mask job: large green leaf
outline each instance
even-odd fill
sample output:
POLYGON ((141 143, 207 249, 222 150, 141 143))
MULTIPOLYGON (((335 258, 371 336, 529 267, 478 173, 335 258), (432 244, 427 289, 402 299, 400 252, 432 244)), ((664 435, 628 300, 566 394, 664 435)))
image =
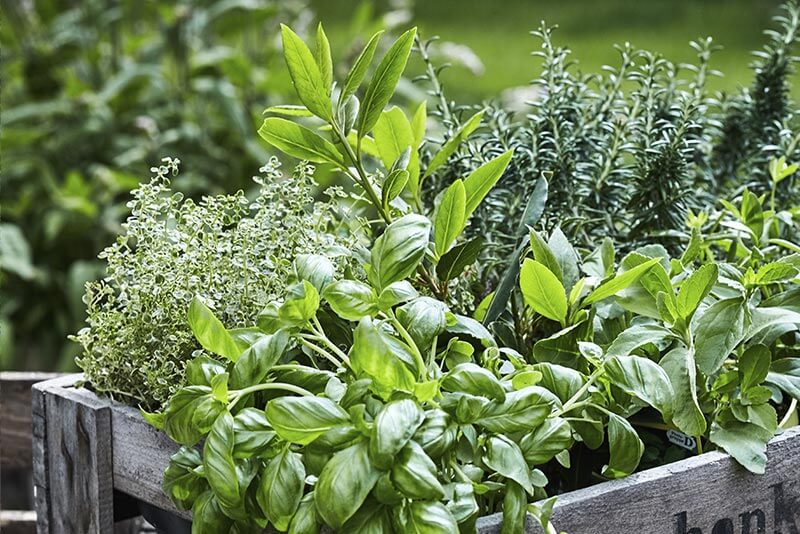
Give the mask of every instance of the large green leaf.
POLYGON ((659 324, 638 324, 628 328, 617 336, 605 352, 609 356, 624 356, 629 355, 638 348, 651 343, 659 343, 673 336, 670 330, 659 324))
POLYGON ((323 433, 338 425, 349 421, 349 416, 341 407, 329 399, 321 397, 295 397, 287 396, 271 400, 267 405, 266 414, 269 423, 281 438, 287 441, 300 444, 307 444, 311 442, 323 433))
POLYGON ((256 408, 249 407, 238 412, 234 417, 234 431, 235 439, 233 457, 239 459, 245 459, 260 455, 264 452, 272 442, 276 435, 269 424, 264 411, 256 408))
POLYGON ((201 406, 209 404, 217 409, 217 413, 223 409, 224 405, 213 398, 210 386, 189 386, 180 389, 170 398, 164 411, 164 430, 172 440, 183 445, 191 446, 197 443, 204 433, 195 422, 195 418, 201 406))
POLYGON ((520 285, 525 302, 537 313, 564 325, 568 308, 567 300, 564 287, 556 276, 544 265, 534 260, 525 259, 520 271, 520 285))
POLYGON ((446 282, 455 278, 476 261, 482 251, 485 240, 480 235, 468 241, 460 244, 451 249, 441 257, 436 267, 436 273, 441 281, 446 282))
POLYGON ((440 255, 448 251, 451 245, 461 233, 465 226, 467 213, 465 207, 466 197, 465 182, 457 179, 446 189, 436 214, 434 228, 434 242, 436 252, 440 255))
POLYGON ((266 376, 270 369, 283 355, 289 343, 289 334, 284 330, 279 330, 273 334, 264 336, 244 352, 235 363, 231 372, 231 387, 236 388, 241 388, 261 382, 266 376))
POLYGON ((381 30, 373 35, 354 63, 344 82, 339 101, 342 102, 357 91, 366 74, 373 57, 383 31, 381 30))
POLYGON ((430 175, 437 169, 447 162, 449 158, 456 150, 461 143, 480 125, 484 111, 483 110, 476 113, 469 118, 442 147, 434 156, 428 165, 422 178, 424 178, 430 175))
POLYGON ((353 280, 339 280, 328 285, 323 293, 323 297, 337 315, 347 320, 356 321, 364 317, 371 316, 377 313, 378 298, 374 290, 366 284, 353 280))
POLYGON ((239 486, 236 468, 233 457, 233 453, 235 441, 234 434, 234 417, 226 411, 219 415, 206 439, 203 449, 203 464, 206 479, 220 503, 227 508, 237 508, 242 504, 244 497, 243 489, 239 486))
POLYGON ((711 425, 710 440, 722 448, 737 460, 740 464, 753 473, 764 474, 766 465, 766 445, 773 433, 755 424, 734 421, 727 423, 723 426, 715 422, 711 425))
POLYGON ((466 217, 472 214, 500 178, 510 162, 512 157, 512 151, 510 150, 491 160, 477 168, 464 179, 464 184, 466 195, 466 217))
POLYGON ((524 488, 519 484, 513 481, 506 482, 506 489, 503 501, 502 522, 500 534, 524 534, 526 529, 526 522, 528 498, 524 488))
POLYGON ((423 258, 429 241, 430 231, 430 221, 421 215, 411 214, 402 217, 390 224, 382 235, 376 240, 371 253, 371 262, 369 270, 369 279, 378 290, 382 290, 394 282, 402 280, 412 275, 423 258))
POLYGON ((368 318, 363 318, 355 330, 353 345, 350 352, 350 364, 356 374, 359 378, 372 378, 371 388, 380 396, 387 400, 397 390, 410 392, 414 390, 415 380, 414 374, 410 371, 406 358, 408 354, 408 349, 377 326, 368 318))
POLYGON ((449 311, 444 303, 430 297, 421 296, 410 301, 397 309, 397 318, 412 337, 417 345, 421 349, 428 347, 434 338, 443 332, 447 326, 447 312, 449 311))
POLYGON ((689 276, 681 285, 677 298, 677 305, 678 311, 684 319, 689 319, 695 311, 701 302, 708 294, 711 290, 716 282, 718 274, 718 268, 716 264, 711 263, 703 266, 689 276))
POLYGON ((443 499, 445 495, 444 489, 437 477, 437 467, 420 445, 413 441, 409 441, 396 457, 391 468, 391 480, 399 491, 408 498, 414 499, 435 500, 443 499))
POLYGON ((525 459, 531 465, 540 465, 549 461, 559 453, 570 448, 573 444, 572 431, 569 424, 563 419, 556 417, 547 419, 531 433, 527 434, 520 440, 519 445, 525 459))
POLYGON ((450 512, 441 502, 431 501, 411 501, 407 507, 403 511, 403 517, 398 521, 404 534, 458 534, 459 530, 455 519, 450 512))
POLYGON ((233 522, 223 511, 217 498, 213 492, 209 490, 196 499, 192 508, 192 515, 193 521, 192 534, 216 534, 224 532, 229 532, 233 522))
POLYGON ((776 385, 792 397, 796 399, 800 400, 800 358, 782 358, 772 362, 766 380, 770 383, 776 385))
POLYGON ((744 301, 740 298, 719 300, 704 310, 700 316, 696 318, 696 326, 694 330, 695 342, 695 358, 699 368, 705 375, 710 375, 717 371, 743 337, 744 315, 744 301))
MULTIPOLYGON (((392 107, 381 114, 373 129, 373 136, 384 167, 389 170, 405 150, 410 150, 406 169, 409 174, 408 179, 412 185, 412 193, 417 194, 414 185, 418 182, 419 168, 419 156, 411 124, 401 109, 397 107, 392 107)), ((393 198, 398 195, 394 193, 393 198)))
POLYGON ((315 488, 315 501, 318 513, 328 525, 337 530, 341 528, 347 520, 353 516, 368 496, 381 474, 371 463, 369 459, 367 443, 365 439, 333 455, 321 472, 315 488))
POLYGON ((660 258, 653 258, 628 270, 619 273, 613 278, 603 283, 591 292, 584 301, 584 304, 591 304, 608 298, 627 288, 633 284, 655 265, 660 262, 660 258))
POLYGON ((195 297, 190 304, 188 314, 188 323, 198 342, 207 350, 233 361, 237 360, 241 352, 240 348, 216 316, 202 301, 199 297, 195 297))
POLYGON ((424 420, 424 415, 418 404, 409 398, 388 403, 378 415, 372 428, 369 446, 370 458, 375 465, 382 469, 389 469, 394 461, 396 456, 414 434, 424 420))
POLYGON ((256 494, 257 502, 268 519, 278 531, 285 531, 299 506, 305 484, 306 471, 300 454, 293 452, 287 447, 268 462, 261 475, 256 494))
POLYGON ((326 88, 323 76, 320 71, 318 63, 308 47, 297 34, 287 26, 282 24, 281 26, 284 56, 291 78, 298 96, 309 111, 326 121, 331 120, 331 112, 330 89, 326 88))
POLYGON ((207 487, 206 481, 196 473, 196 469, 202 465, 202 459, 198 450, 190 447, 181 447, 178 452, 171 456, 169 464, 164 473, 162 487, 165 494, 181 509, 191 509, 195 501, 204 491, 207 487))
POLYGON ((475 395, 483 395, 501 402, 505 401, 506 395, 505 389, 500 381, 491 371, 473 363, 460 363, 442 378, 441 385, 442 389, 455 392, 466 392, 475 395))
POLYGON ((672 350, 660 361, 660 365, 668 375, 675 395, 674 410, 672 418, 675 425, 683 432, 691 436, 703 436, 708 425, 698 402, 696 366, 693 353, 685 347, 681 346, 672 350))
POLYGON ((364 94, 357 121, 357 129, 360 137, 364 136, 372 129, 379 118, 384 108, 388 103, 405 68, 416 33, 416 27, 402 34, 389 49, 379 64, 364 94))
POLYGON ((660 411, 665 418, 669 421, 673 412, 674 394, 669 377, 660 366, 648 359, 636 356, 615 356, 608 359, 604 364, 606 375, 611 382, 627 393, 639 399, 660 411))
POLYGON ((320 22, 317 27, 316 42, 315 58, 321 75, 322 85, 325 90, 327 96, 330 97, 332 88, 333 78, 333 69, 330 44, 324 30, 322 23, 320 22))
POLYGON ((516 482, 522 486, 529 494, 533 495, 533 487, 531 479, 530 470, 518 445, 503 435, 491 436, 486 442, 486 451, 483 460, 486 466, 499 474, 516 482))
POLYGON ((503 401, 495 400, 487 404, 481 411, 477 419, 477 423, 492 432, 501 433, 510 433, 528 430, 541 424, 550 412, 557 399, 552 393, 545 389, 537 386, 531 386, 521 390, 508 393, 503 401))
POLYGON ((346 166, 343 157, 333 144, 310 129, 283 118, 272 117, 265 119, 258 131, 259 135, 267 142, 290 156, 315 163, 329 163, 342 168, 346 166))
POLYGON ((603 475, 613 478, 617 478, 629 475, 636 469, 644 451, 644 445, 633 428, 627 420, 620 416, 609 412, 608 434, 610 455, 609 463, 603 470, 603 475))

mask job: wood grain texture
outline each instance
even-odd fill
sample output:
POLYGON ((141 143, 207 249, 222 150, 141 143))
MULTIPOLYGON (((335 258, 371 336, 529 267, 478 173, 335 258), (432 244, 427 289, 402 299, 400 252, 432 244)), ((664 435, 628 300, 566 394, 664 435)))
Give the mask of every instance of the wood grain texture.
MULTIPOLYGON (((86 395, 68 387, 63 387, 64 380, 57 379, 47 382, 43 388, 45 416, 44 465, 47 472, 46 489, 46 512, 37 508, 37 513, 47 513, 48 532, 52 534, 105 534, 113 531, 113 482, 111 436, 111 411, 107 403, 93 395, 86 395)), ((37 493, 40 485, 37 480, 37 493)))
POLYGON ((36 513, 32 511, 0 510, 0 531, 4 534, 34 534, 36 531, 36 513))
MULTIPOLYGON (((726 454, 713 452, 642 472, 620 480, 607 482, 559 496, 552 520, 556 527, 571 534, 611 534, 636 533, 659 534, 800 534, 800 427, 796 427, 773 439, 768 446, 768 465, 765 475, 755 475, 748 472, 726 454)), ((480 519, 479 534, 500 533, 501 517, 497 515, 480 519)), ((541 534, 541 529, 530 523, 525 532, 541 534)))
POLYGON ((31 446, 32 425, 31 414, 31 389, 33 384, 56 377, 59 374, 51 373, 0 372, 0 466, 11 469, 30 469, 32 465, 31 446))

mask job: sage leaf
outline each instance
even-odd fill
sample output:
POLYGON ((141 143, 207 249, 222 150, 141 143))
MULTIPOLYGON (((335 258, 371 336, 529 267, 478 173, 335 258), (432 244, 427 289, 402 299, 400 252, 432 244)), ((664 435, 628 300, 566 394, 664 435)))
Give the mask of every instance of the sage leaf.
POLYGON ((767 376, 766 381, 777 386, 791 396, 796 399, 800 400, 800 358, 782 358, 772 362, 767 376))
POLYGON ((673 410, 674 394, 669 377, 659 365, 646 358, 635 356, 620 357, 615 356, 608 359, 604 364, 606 375, 610 381, 627 393, 648 404, 659 411, 667 420, 671 419, 673 410))
POLYGON ((606 351, 607 356, 627 356, 637 349, 650 343, 657 344, 674 336, 670 330, 658 324, 638 324, 628 328, 617 336, 606 351))
POLYGON ((660 366, 664 369, 668 376, 675 395, 674 406, 672 421, 682 432, 690 436, 703 436, 707 428, 706 419, 699 404, 697 392, 697 373, 693 352, 687 348, 682 346, 674 349, 665 355, 660 362, 660 366))
POLYGON ((767 377, 772 359, 772 354, 767 346, 756 344, 749 347, 745 350, 739 358, 739 365, 740 386, 743 392, 760 385, 767 377))
POLYGON ((701 302, 709 293, 717 281, 718 273, 718 266, 712 263, 702 266, 689 276, 681 285, 677 298, 677 309, 683 319, 690 319, 701 302))
POLYGON ((766 465, 766 445, 773 433, 757 425, 738 421, 730 422, 721 425, 715 422, 711 425, 710 440, 722 448, 748 470, 757 474, 764 474, 766 465))
POLYGON ((742 338, 744 323, 744 301, 740 298, 734 298, 717 301, 702 312, 696 320, 696 326, 694 330, 695 340, 695 356, 699 369, 707 375, 711 375, 718 370, 742 338))
POLYGON ((608 413, 609 418, 608 427, 608 436, 610 455, 609 463, 602 471, 602 475, 614 478, 619 478, 631 474, 638 466, 644 450, 644 445, 631 425, 625 418, 613 413, 608 413))

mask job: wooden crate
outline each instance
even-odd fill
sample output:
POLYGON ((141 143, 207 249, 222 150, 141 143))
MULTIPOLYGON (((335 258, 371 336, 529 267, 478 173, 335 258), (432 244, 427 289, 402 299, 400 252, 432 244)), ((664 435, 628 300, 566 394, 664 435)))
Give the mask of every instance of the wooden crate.
MULTIPOLYGON (((800 534, 800 431, 800 427, 788 430, 769 443, 766 475, 752 475, 725 454, 713 452, 559 496, 552 521, 558 528, 571 534, 800 534)), ((78 375, 37 384, 34 397, 35 467, 40 532, 93 534, 107 532, 114 515, 114 497, 123 493, 186 518, 191 518, 186 511, 177 511, 161 490, 162 474, 177 446, 145 422, 136 409, 98 397, 89 391, 72 388, 78 375)), ((478 523, 480 534, 499 533, 501 517, 497 515, 481 518, 478 523)), ((542 532, 529 521, 527 532, 542 532)))

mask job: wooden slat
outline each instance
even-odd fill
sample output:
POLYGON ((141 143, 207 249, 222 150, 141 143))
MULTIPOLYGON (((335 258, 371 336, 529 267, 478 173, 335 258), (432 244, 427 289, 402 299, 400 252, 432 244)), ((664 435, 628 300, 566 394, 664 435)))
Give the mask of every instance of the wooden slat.
MULTIPOLYGON (((606 534, 629 533, 672 534, 800 534, 800 427, 794 427, 769 442, 767 471, 763 476, 749 473, 726 454, 712 452, 661 467, 647 470, 629 477, 561 495, 554 511, 553 522, 556 527, 571 534, 606 534)), ((500 533, 500 515, 480 519, 479 534, 500 533)), ((542 533, 530 523, 527 533, 542 533)))
POLYGON ((37 513, 47 514, 48 532, 54 534, 80 533, 85 534, 105 534, 113 531, 113 485, 111 437, 111 411, 107 404, 95 396, 62 386, 69 383, 60 378, 42 385, 46 421, 44 431, 44 463, 48 478, 44 481, 36 479, 38 493, 42 484, 46 484, 46 502, 42 510, 37 499, 37 513))
POLYGON ((32 430, 31 415, 31 388, 35 383, 51 379, 60 375, 52 373, 0 372, 0 465, 9 469, 30 469, 32 464, 31 449, 31 434, 32 430))
POLYGON ((0 510, 0 531, 4 534, 34 534, 36 531, 36 513, 31 511, 0 510))

